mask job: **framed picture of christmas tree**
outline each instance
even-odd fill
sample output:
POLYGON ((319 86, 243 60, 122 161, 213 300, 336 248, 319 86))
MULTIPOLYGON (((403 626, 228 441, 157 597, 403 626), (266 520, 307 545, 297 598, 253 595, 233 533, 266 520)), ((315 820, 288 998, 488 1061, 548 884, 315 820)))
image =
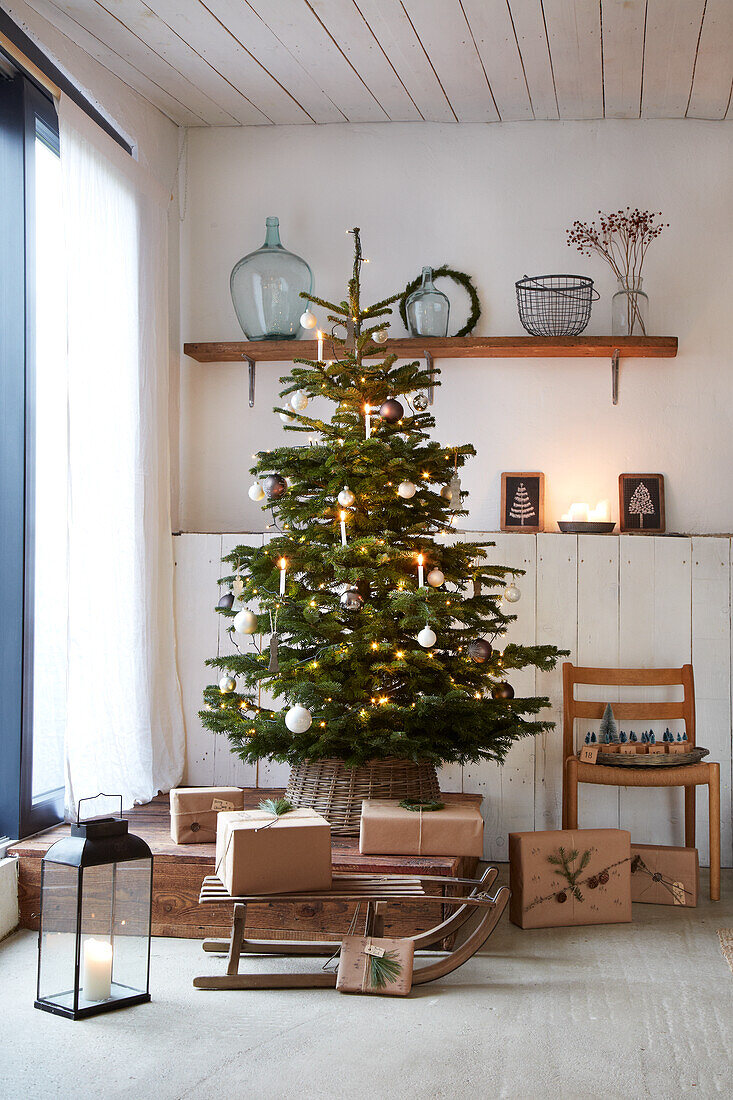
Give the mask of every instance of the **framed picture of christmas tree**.
POLYGON ((514 473, 506 472, 502 474, 501 493, 501 508, 500 527, 502 531, 537 532, 544 530, 544 474, 537 472, 514 473))
POLYGON ((660 474, 635 474, 625 473, 619 475, 619 505, 620 529, 621 533, 659 534, 665 531, 664 475, 660 474))

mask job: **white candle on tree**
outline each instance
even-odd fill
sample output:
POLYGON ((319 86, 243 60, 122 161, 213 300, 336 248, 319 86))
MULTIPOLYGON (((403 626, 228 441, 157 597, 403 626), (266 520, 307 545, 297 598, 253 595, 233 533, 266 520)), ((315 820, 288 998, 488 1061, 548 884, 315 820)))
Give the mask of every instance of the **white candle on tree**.
POLYGON ((320 330, 318 330, 317 335, 317 357, 319 363, 323 361, 323 332, 320 330))
POLYGON ((340 513, 340 520, 341 542, 342 546, 347 546, 346 529, 345 523, 347 515, 346 511, 342 510, 340 513))
POLYGON ((418 571, 418 587, 424 587, 424 557, 422 553, 417 555, 418 571))
POLYGON ((364 407, 365 417, 365 437, 367 441, 370 437, 371 427, 370 406, 369 403, 365 403, 364 407))
POLYGON ((88 1001, 101 1001, 109 998, 111 994, 111 988, 113 953, 112 944, 106 941, 90 938, 85 941, 83 949, 82 976, 82 989, 83 997, 88 1001))
POLYGON ((279 560, 280 574, 280 581, 279 592, 280 596, 284 596, 285 592, 285 586, 287 566, 287 562, 284 557, 279 560))

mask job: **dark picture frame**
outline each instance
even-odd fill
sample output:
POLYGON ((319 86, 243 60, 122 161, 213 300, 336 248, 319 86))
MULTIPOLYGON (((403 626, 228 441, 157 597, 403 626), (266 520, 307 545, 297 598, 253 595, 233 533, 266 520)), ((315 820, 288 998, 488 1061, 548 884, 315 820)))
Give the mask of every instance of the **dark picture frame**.
POLYGON ((621 473, 619 477, 619 525, 621 533, 644 534, 660 534, 665 532, 666 526, 664 484, 664 475, 657 473, 621 473))
POLYGON ((544 530, 544 474, 540 472, 503 472, 501 476, 501 500, 500 531, 513 532, 536 533, 544 530))

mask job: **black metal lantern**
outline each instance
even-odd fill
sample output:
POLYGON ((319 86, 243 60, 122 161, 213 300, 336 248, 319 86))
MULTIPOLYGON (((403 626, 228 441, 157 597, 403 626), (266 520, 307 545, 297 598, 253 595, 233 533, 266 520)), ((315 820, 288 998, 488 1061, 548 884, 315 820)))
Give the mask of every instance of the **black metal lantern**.
POLYGON ((120 796, 120 816, 93 819, 71 825, 71 834, 51 846, 42 861, 41 900, 36 1008, 76 1019, 150 1000, 149 981, 152 886, 152 853, 146 842, 128 832, 128 822, 121 817, 122 800, 120 796))

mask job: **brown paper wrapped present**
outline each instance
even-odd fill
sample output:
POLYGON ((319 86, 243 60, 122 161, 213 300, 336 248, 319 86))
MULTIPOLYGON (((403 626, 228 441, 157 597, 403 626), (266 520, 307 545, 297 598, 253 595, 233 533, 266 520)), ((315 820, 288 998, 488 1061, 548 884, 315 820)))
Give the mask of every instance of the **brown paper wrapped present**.
POLYGON ((313 810, 301 807, 279 816, 264 810, 249 810, 236 813, 221 812, 218 821, 215 873, 233 896, 326 890, 331 887, 332 877, 330 824, 313 810))
POLYGON ((412 939, 396 939, 350 936, 346 936, 342 942, 336 986, 337 990, 346 993, 367 993, 384 995, 405 996, 410 992, 412 983, 414 945, 412 939))
POLYGON ((240 788, 232 787, 189 787, 170 790, 171 837, 176 844, 211 843, 216 841, 217 825, 217 816, 220 811, 229 811, 242 810, 244 803, 244 793, 240 788))
POLYGON ((699 887, 699 868, 697 848, 632 844, 631 849, 631 900, 635 902, 696 907, 699 887))
POLYGON ((403 808, 394 800, 365 800, 362 804, 359 850, 363 854, 384 854, 481 857, 483 853, 483 821, 478 804, 468 804, 464 802, 452 802, 447 795, 443 808, 438 810, 411 810, 403 808))
POLYGON ((627 922, 631 921, 630 835, 627 831, 611 829, 587 829, 513 833, 509 835, 510 880, 510 920, 521 928, 537 928, 627 922))

